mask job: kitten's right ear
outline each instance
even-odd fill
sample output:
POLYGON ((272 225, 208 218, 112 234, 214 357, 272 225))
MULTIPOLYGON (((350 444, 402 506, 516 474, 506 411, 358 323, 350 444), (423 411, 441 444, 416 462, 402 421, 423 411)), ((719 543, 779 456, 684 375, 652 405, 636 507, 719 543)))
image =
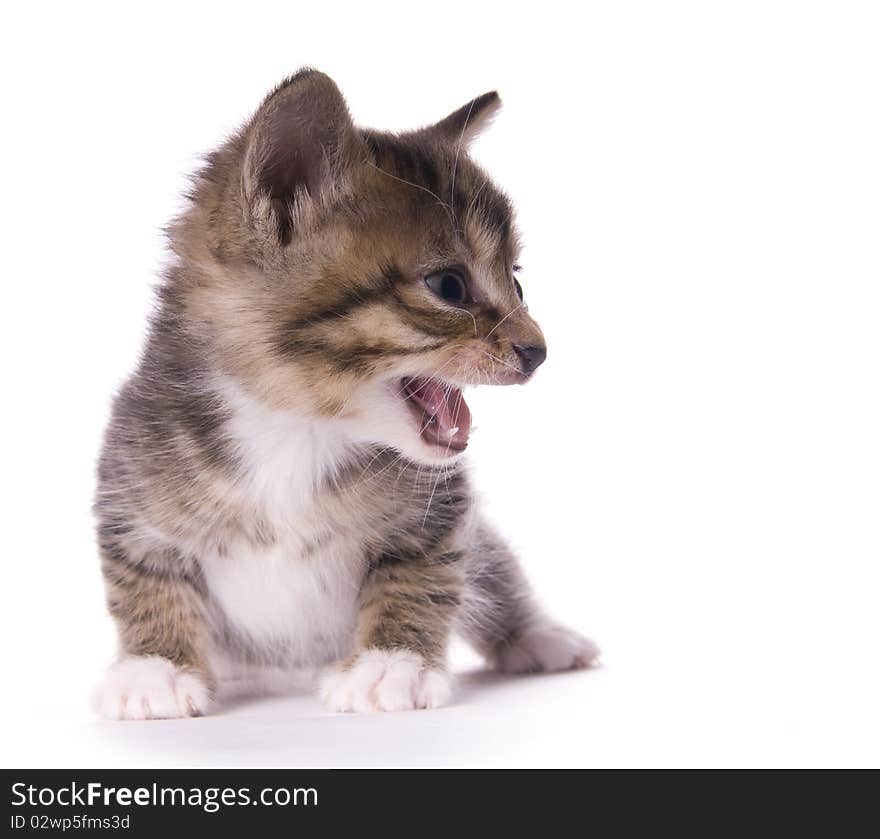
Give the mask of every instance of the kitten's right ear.
POLYGON ((311 201, 320 205, 340 185, 356 156, 359 141, 344 99, 333 81, 322 73, 305 68, 280 84, 264 101, 249 127, 243 174, 244 189, 255 226, 269 229, 283 245, 291 240, 297 218, 311 201))
POLYGON ((489 125, 499 111, 501 104, 501 100, 497 91, 490 91, 475 98, 426 130, 430 133, 450 143, 467 145, 489 125))

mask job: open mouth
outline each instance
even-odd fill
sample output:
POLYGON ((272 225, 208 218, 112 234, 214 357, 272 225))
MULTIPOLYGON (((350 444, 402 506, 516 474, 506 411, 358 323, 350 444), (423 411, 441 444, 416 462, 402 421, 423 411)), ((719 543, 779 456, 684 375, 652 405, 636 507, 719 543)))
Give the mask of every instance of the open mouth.
POLYGON ((433 378, 415 377, 407 377, 401 381, 401 395, 418 425, 422 439, 430 445, 457 452, 463 451, 467 447, 471 424, 471 415, 460 388, 433 378))

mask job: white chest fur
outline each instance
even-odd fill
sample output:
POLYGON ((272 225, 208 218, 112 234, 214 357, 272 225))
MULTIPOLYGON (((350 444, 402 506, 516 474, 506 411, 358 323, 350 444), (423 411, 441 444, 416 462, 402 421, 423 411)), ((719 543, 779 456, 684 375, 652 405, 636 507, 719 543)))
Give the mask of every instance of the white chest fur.
POLYGON ((315 491, 345 460, 351 451, 349 442, 338 429, 265 408, 254 401, 229 381, 223 383, 224 396, 235 412, 228 426, 242 463, 241 484, 246 495, 254 504, 273 532, 272 544, 260 547, 241 539, 225 546, 224 552, 203 559, 205 582, 227 625, 251 647, 264 651, 269 658, 286 660, 292 665, 313 664, 346 654, 354 630, 357 597, 363 572, 363 551, 356 534, 337 523, 322 519, 315 507, 315 491))
POLYGON ((247 645, 273 661, 284 660, 293 666, 315 664, 345 655, 354 629, 360 565, 356 552, 316 553, 304 558, 289 546, 277 544, 264 550, 250 550, 213 557, 205 565, 205 577, 212 599, 222 612, 224 620, 247 645))

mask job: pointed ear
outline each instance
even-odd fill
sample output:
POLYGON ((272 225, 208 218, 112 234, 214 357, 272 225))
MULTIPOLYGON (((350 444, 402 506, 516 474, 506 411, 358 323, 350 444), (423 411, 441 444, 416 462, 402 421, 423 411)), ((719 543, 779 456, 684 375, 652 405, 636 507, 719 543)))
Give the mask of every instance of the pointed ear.
POLYGON ((298 213, 310 202, 321 203, 340 183, 355 159, 359 141, 345 102, 334 82, 327 76, 317 71, 306 69, 284 81, 265 99, 249 128, 244 167, 244 188, 255 222, 274 230, 283 245, 290 241, 298 213))
POLYGON ((501 105, 501 100, 496 90, 480 95, 429 128, 428 132, 454 144, 462 143, 466 145, 491 124, 501 105))

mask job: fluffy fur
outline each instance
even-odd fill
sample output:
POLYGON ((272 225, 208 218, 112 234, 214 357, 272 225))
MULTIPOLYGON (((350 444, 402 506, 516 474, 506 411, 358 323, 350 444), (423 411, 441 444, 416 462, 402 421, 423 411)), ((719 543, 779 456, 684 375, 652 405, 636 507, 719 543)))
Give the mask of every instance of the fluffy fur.
POLYGON ((432 127, 398 135, 356 128, 333 81, 308 69, 287 80, 269 95, 248 124, 211 156, 195 180, 188 209, 168 230, 175 260, 162 285, 142 361, 115 401, 100 461, 96 516, 109 608, 119 628, 121 655, 96 695, 98 711, 116 719, 204 714, 212 705, 219 675, 235 667, 291 668, 332 662, 321 694, 333 710, 358 711, 435 707, 450 696, 444 659, 451 632, 460 631, 497 667, 514 671, 586 667, 598 653, 591 641, 553 625, 538 608, 514 557, 476 511, 461 451, 468 441, 461 386, 524 382, 546 355, 542 333, 529 315, 513 275, 518 246, 510 203, 467 155, 466 142, 487 124, 500 102, 494 92, 477 98, 432 127), (414 410, 413 381, 442 388, 443 412, 414 410))

